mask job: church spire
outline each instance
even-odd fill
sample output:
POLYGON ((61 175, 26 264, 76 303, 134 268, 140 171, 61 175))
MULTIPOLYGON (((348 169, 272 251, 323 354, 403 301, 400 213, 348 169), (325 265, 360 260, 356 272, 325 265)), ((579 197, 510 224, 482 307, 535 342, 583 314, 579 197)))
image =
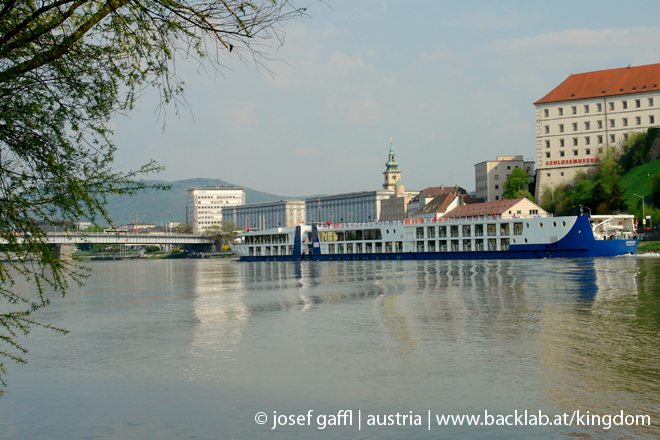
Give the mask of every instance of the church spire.
POLYGON ((384 179, 383 188, 387 190, 394 190, 397 183, 400 181, 401 173, 398 169, 398 164, 396 161, 393 146, 393 139, 391 138, 390 150, 388 160, 386 163, 386 169, 384 173, 384 179))
POLYGON ((398 171, 398 164, 395 159, 395 154, 393 148, 393 138, 391 138, 391 142, 389 155, 389 159, 386 163, 387 168, 385 172, 388 173, 386 172, 398 171))

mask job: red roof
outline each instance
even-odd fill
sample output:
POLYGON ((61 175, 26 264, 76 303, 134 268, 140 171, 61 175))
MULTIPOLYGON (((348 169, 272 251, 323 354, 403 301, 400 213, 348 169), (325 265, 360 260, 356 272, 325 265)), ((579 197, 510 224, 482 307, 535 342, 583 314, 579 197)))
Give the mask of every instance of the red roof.
POLYGON ((469 204, 458 206, 443 216, 443 218, 447 218, 470 217, 475 216, 496 215, 504 213, 523 199, 512 199, 510 200, 503 200, 491 202, 469 204))
POLYGON ((454 194, 448 193, 450 194, 442 194, 435 197, 428 204, 417 211, 413 214, 417 214, 435 212, 444 213, 448 207, 451 203, 456 197, 454 194))
POLYGON ((652 64, 650 65, 603 70, 571 75, 558 86, 545 96, 533 104, 538 104, 608 96, 628 94, 660 90, 660 64, 652 64))

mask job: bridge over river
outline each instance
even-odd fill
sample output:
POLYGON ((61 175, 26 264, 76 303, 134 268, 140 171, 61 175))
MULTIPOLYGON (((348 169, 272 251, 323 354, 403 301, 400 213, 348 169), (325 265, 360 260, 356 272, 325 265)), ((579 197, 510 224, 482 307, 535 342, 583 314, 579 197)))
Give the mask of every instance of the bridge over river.
MULTIPOLYGON (((103 233, 96 234, 90 233, 67 233, 60 232, 56 233, 48 233, 46 239, 48 243, 55 247, 59 258, 63 260, 70 260, 74 244, 109 244, 136 245, 175 245, 179 247, 184 246, 192 251, 199 252, 210 252, 215 241, 204 237, 187 234, 168 233, 166 234, 125 234, 119 233, 115 234, 103 233)), ((22 243, 22 238, 18 238, 17 243, 22 243)), ((4 240, 0 240, 0 243, 8 243, 4 240)))

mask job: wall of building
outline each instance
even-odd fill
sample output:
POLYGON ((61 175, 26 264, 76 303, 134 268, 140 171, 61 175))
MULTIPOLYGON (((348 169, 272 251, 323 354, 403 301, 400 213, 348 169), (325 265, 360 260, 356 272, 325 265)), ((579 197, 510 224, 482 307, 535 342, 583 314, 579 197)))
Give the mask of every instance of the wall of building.
POLYGON ((386 190, 379 191, 368 191, 317 197, 306 199, 306 214, 307 223, 317 222, 324 223, 328 221, 332 223, 351 223, 376 221, 381 218, 381 201, 394 195, 394 191, 386 190))
POLYGON ((244 188, 228 187, 201 187, 188 190, 186 208, 186 223, 192 225, 193 230, 193 234, 202 234, 205 230, 214 225, 221 226, 222 222, 222 208, 226 206, 233 206, 245 204, 245 195, 244 188))
POLYGON ((502 200, 504 188, 503 186, 509 176, 516 167, 522 168, 532 177, 535 175, 534 162, 529 160, 524 160, 522 155, 516 156, 497 156, 497 160, 493 161, 486 161, 475 164, 475 178, 476 198, 482 198, 486 202, 502 200))
POLYGON ((292 226, 305 222, 306 216, 306 209, 304 201, 278 201, 276 202, 270 202, 237 206, 230 206, 222 209, 222 215, 224 220, 234 223, 240 230, 253 229, 267 229, 279 227, 292 226))

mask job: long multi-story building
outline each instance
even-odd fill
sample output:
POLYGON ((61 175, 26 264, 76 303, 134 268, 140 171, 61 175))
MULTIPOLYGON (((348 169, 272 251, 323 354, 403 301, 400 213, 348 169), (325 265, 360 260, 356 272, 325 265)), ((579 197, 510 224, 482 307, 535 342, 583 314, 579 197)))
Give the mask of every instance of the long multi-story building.
POLYGON ((228 206, 245 205, 245 188, 240 187, 220 186, 212 187, 200 187, 189 189, 187 194, 186 213, 186 223, 192 225, 193 234, 201 234, 207 229, 213 225, 221 226, 222 222, 222 208, 228 206))
POLYGON ((299 200, 280 200, 282 201, 269 202, 223 207, 222 212, 223 221, 229 221, 236 225, 239 230, 246 230, 265 229, 297 225, 305 222, 306 216, 305 201, 299 200))
POLYGON ((376 190, 374 191, 365 191, 309 198, 305 200, 306 208, 307 223, 318 222, 344 223, 371 222, 381 219, 381 201, 389 198, 394 195, 394 191, 388 190, 376 190))
POLYGON ((627 140, 631 131, 640 131, 657 126, 660 115, 660 64, 604 70, 570 75, 567 79, 545 96, 534 103, 536 110, 537 173, 536 188, 537 199, 541 196, 545 186, 553 189, 558 185, 572 181, 578 172, 588 170, 597 164, 608 146, 618 146, 627 140))
POLYGON ((521 168, 529 174, 533 179, 534 173, 534 160, 526 160, 520 155, 515 156, 497 156, 497 159, 493 161, 485 161, 475 164, 475 185, 476 191, 475 198, 481 199, 485 202, 499 201, 503 199, 502 195, 504 190, 503 185, 504 183, 515 168, 521 168))

